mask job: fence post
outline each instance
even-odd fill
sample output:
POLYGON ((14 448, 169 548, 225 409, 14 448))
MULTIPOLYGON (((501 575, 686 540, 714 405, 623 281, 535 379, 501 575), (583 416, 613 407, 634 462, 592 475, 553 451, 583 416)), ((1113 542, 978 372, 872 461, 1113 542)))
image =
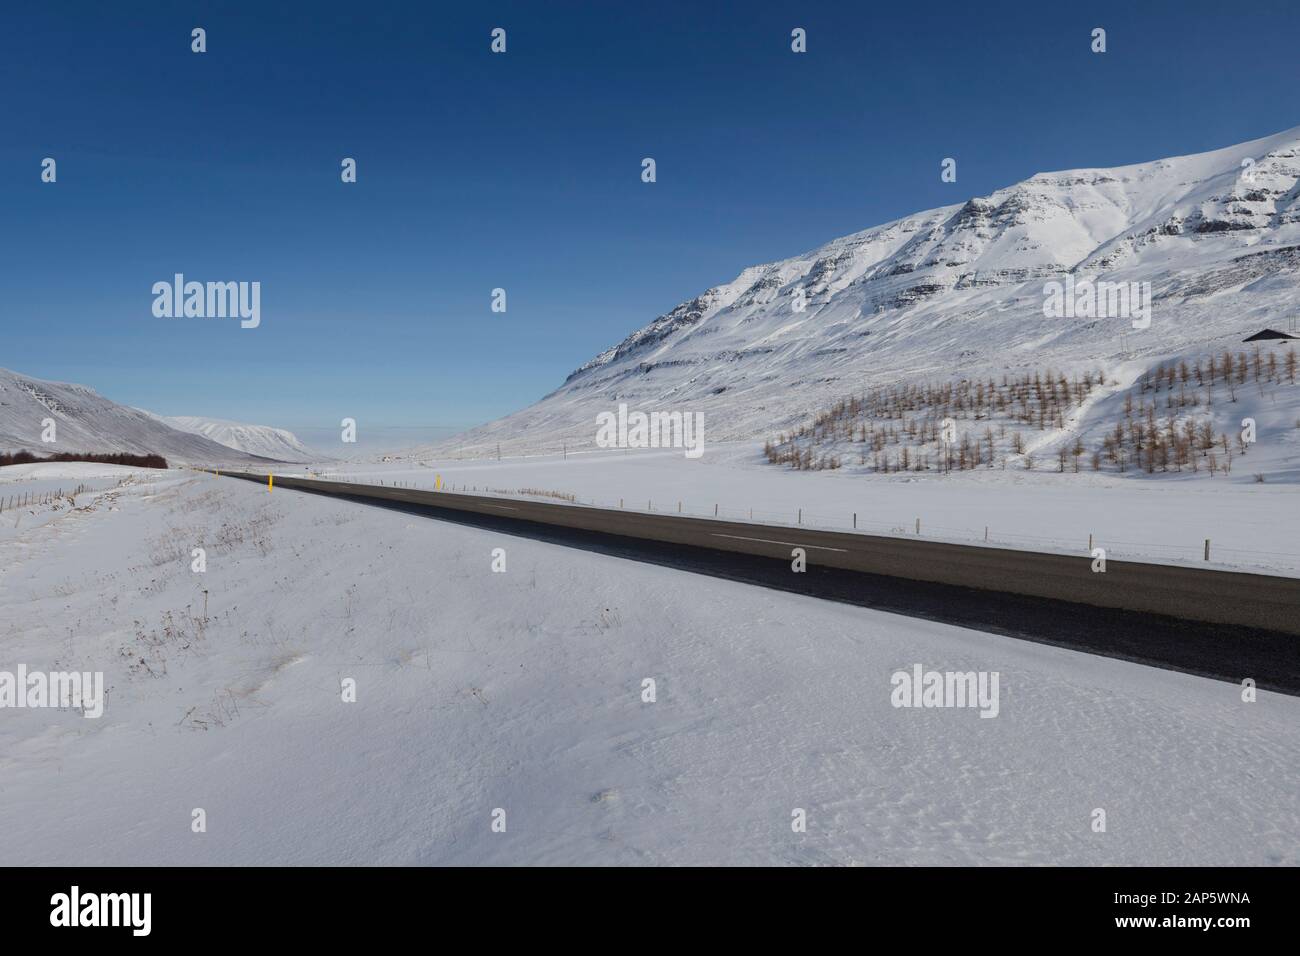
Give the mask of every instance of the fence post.
POLYGON ((915 533, 919 535, 920 533, 920 520, 918 516, 915 522, 915 533))
POLYGON ((798 516, 797 523, 801 525, 802 514, 802 510, 801 507, 798 511, 798 516))
POLYGON ((1210 558, 1210 539, 1206 538, 1204 545, 1204 560, 1209 562, 1210 558))
POLYGON ((856 531, 857 525, 857 514, 853 512, 853 527, 856 531))

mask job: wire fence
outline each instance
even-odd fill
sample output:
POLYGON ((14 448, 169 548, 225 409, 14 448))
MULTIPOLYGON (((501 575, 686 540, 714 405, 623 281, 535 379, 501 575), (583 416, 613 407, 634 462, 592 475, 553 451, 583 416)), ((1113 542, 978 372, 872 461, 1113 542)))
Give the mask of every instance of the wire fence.
POLYGON ((679 499, 579 497, 566 494, 502 489, 471 483, 451 483, 439 486, 433 483, 385 479, 369 481, 346 475, 307 474, 312 478, 356 484, 478 495, 502 499, 525 498, 563 505, 638 511, 648 513, 792 528, 803 528, 888 537, 919 537, 943 542, 1092 556, 1093 548, 1104 548, 1107 558, 1139 560, 1155 555, 1173 561, 1231 567, 1258 568, 1300 575, 1300 552, 1220 546, 1207 537, 1183 543, 1126 540, 1097 535, 1076 542, 1063 535, 1037 535, 1001 530, 992 525, 965 527, 929 524, 921 514, 902 521, 883 521, 860 512, 833 514, 797 508, 780 511, 725 505, 719 501, 704 505, 679 499), (1231 563, 1215 559, 1223 552, 1240 557, 1231 563))
POLYGON ((86 490, 84 485, 79 485, 65 496, 62 488, 53 491, 39 492, 21 492, 7 496, 0 495, 0 514, 19 508, 48 505, 66 499, 75 505, 75 497, 86 490))

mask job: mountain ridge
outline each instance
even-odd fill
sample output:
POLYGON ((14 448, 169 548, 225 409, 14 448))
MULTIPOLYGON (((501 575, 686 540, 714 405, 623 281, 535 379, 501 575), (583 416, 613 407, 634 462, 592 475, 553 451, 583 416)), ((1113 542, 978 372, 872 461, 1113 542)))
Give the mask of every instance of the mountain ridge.
POLYGON ((174 428, 158 416, 111 401, 86 385, 34 378, 0 367, 0 449, 11 451, 26 450, 38 455, 54 452, 123 452, 135 454, 159 454, 176 464, 252 463, 268 461, 263 457, 236 450, 197 434, 174 428), (55 442, 42 441, 46 420, 54 421, 55 442))
POLYGON ((271 426, 251 424, 200 416, 161 416, 161 420, 176 429, 205 437, 226 447, 273 460, 292 462, 305 462, 317 460, 324 457, 307 446, 291 431, 271 426))
POLYGON ((595 412, 625 401, 658 407, 686 402, 711 414, 715 438, 755 438, 839 394, 894 377, 982 370, 1035 361, 1076 365, 1168 355, 1186 347, 1226 342, 1237 330, 1295 315, 1300 217, 1300 126, 1217 150, 1106 168, 1080 168, 1040 173, 987 194, 899 218, 841 237, 789 258, 749 267, 655 318, 574 370, 560 386, 529 407, 417 452, 431 455, 455 447, 470 455, 506 441, 521 449, 591 443, 595 412), (1151 283, 1156 307, 1151 334, 1138 334, 1116 319, 1043 320, 1043 282, 1069 276, 1151 283), (797 287, 802 289, 807 309, 796 313, 789 302, 797 287), (1230 295, 1235 322, 1224 320, 1230 295))

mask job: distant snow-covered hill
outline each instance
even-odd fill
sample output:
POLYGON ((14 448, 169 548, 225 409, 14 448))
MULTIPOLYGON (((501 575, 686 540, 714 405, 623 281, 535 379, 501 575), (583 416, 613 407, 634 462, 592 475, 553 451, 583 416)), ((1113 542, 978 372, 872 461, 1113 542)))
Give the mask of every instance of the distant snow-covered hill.
POLYGON ((894 381, 987 376, 1011 368, 1111 369, 1239 344, 1244 335, 1269 326, 1284 329, 1300 315, 1300 128, 1216 151, 1114 168, 1042 173, 993 193, 899 219, 834 241, 800 256, 751 268, 664 314, 574 371, 560 388, 528 408, 420 452, 492 454, 498 442, 511 453, 593 445, 597 414, 626 402, 632 409, 703 412, 708 441, 761 438, 807 417, 840 396, 894 381), (1127 317, 1050 318, 1044 315, 1045 284, 1068 278, 1151 284, 1151 326, 1136 331, 1127 317))
POLYGON ((222 420, 190 416, 168 416, 162 420, 179 430, 203 436, 224 446, 262 457, 281 461, 300 462, 318 460, 321 456, 306 446, 290 431, 269 426, 244 424, 222 420))
POLYGON ((206 437, 176 428, 154 415, 110 401, 86 386, 39 380, 0 367, 0 450, 15 451, 26 449, 37 455, 58 452, 117 452, 161 454, 172 463, 203 463, 248 462, 259 460, 256 456, 229 448, 206 437), (42 442, 45 420, 53 420, 56 442, 42 442))

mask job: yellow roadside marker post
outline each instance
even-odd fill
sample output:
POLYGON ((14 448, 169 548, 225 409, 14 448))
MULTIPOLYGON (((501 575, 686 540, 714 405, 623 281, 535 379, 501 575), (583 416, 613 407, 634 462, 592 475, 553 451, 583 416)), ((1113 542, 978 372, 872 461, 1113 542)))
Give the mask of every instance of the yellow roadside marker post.
POLYGON ((273 475, 268 474, 268 493, 272 492, 273 486, 273 475))

